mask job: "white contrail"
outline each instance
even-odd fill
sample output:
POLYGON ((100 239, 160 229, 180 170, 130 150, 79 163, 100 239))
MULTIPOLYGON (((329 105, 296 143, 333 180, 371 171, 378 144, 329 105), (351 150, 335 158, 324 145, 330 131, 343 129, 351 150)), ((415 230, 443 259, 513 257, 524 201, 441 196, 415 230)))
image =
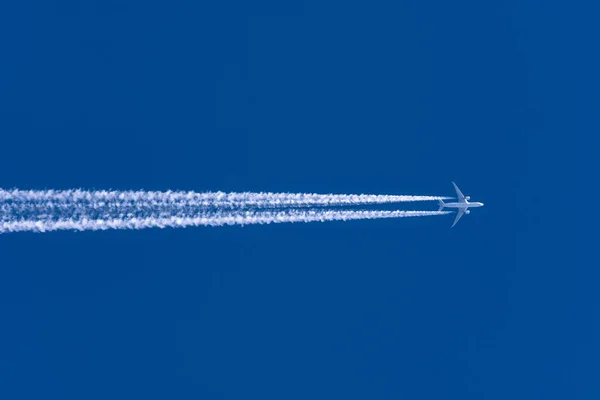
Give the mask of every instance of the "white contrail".
POLYGON ((212 192, 205 193, 185 192, 114 191, 52 190, 35 191, 13 190, 0 190, 0 233, 23 231, 88 230, 123 229, 139 229, 153 227, 211 226, 323 221, 386 218, 394 218, 418 216, 441 215, 448 212, 422 211, 365 211, 336 209, 332 207, 446 199, 438 196, 376 195, 350 195, 295 193, 254 193, 248 192, 234 193, 212 192))
POLYGON ((233 193, 217 192, 208 192, 204 193, 173 191, 162 192, 154 191, 120 191, 46 190, 41 191, 15 190, 0 190, 0 202, 37 204, 42 203, 48 206, 64 207, 68 203, 91 203, 102 206, 107 205, 113 207, 125 207, 131 204, 142 205, 149 207, 178 204, 193 207, 266 208, 291 207, 327 207, 349 205, 360 205, 442 200, 449 198, 440 196, 384 195, 371 195, 363 194, 357 195, 335 194, 246 192, 233 193))
POLYGON ((369 211, 316 209, 312 210, 258 211, 232 212, 200 213, 196 215, 184 216, 159 217, 151 216, 144 218, 127 218, 121 217, 104 220, 100 219, 92 220, 88 218, 55 220, 49 219, 27 220, 8 220, 0 223, 0 233, 29 231, 30 232, 46 232, 60 230, 66 230, 89 231, 115 229, 133 229, 202 226, 241 225, 323 221, 341 221, 371 219, 412 217, 443 215, 449 213, 444 211, 369 211))

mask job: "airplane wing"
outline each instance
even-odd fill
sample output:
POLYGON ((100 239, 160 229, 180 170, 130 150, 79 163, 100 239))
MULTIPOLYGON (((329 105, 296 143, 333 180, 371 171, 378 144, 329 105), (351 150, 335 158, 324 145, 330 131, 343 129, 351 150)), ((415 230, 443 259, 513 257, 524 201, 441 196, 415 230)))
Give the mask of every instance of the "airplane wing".
POLYGON ((464 214, 465 210, 464 208, 460 208, 457 210, 457 214, 453 224, 451 227, 454 227, 459 220, 462 216, 464 214))
MULTIPOLYGON (((452 182, 453 185, 455 189, 457 196, 459 202, 465 202, 465 197, 463 194, 454 182, 452 182)), ((462 215, 461 213, 460 215, 462 215)))

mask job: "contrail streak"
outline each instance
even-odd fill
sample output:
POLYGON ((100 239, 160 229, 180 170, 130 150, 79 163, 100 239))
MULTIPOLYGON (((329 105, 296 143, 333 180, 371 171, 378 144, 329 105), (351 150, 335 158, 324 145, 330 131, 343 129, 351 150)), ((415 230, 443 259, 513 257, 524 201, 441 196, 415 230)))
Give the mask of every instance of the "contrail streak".
POLYGON ((448 199, 447 197, 437 196, 389 195, 372 195, 362 194, 356 195, 336 194, 247 192, 232 193, 218 192, 209 192, 203 193, 175 191, 160 192, 156 191, 120 191, 46 190, 40 191, 14 190, 0 190, 0 202, 9 203, 25 203, 32 205, 41 203, 58 207, 69 207, 71 203, 91 203, 95 205, 109 205, 114 208, 127 207, 133 204, 153 207, 177 204, 181 206, 197 207, 240 208, 316 207, 350 206, 355 205, 382 204, 423 201, 434 201, 448 199))
POLYGON ((116 217, 109 219, 97 219, 77 218, 55 220, 49 219, 26 220, 6 219, 0 225, 0 233, 29 231, 30 232, 45 232, 61 230, 89 231, 115 229, 174 228, 196 226, 248 225, 253 224, 288 223, 298 222, 366 220, 392 218, 415 217, 443 215, 449 213, 444 211, 369 211, 316 209, 315 210, 253 211, 204 213, 187 216, 179 216, 163 217, 149 216, 144 218, 130 217, 116 217))
POLYGON ((155 227, 215 226, 346 220, 411 217, 441 215, 448 212, 428 211, 371 211, 334 208, 340 206, 352 206, 446 199, 438 196, 314 194, 308 193, 259 193, 245 192, 235 193, 213 192, 204 193, 188 192, 124 191, 44 190, 0 190, 0 233, 25 231, 42 232, 61 230, 77 230, 136 229, 155 227))

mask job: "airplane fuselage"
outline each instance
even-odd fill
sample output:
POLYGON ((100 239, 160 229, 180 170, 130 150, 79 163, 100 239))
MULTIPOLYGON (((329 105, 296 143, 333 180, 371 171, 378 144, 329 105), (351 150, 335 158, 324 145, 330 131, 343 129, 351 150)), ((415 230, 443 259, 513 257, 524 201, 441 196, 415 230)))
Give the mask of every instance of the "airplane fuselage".
POLYGON ((467 201, 463 202, 444 203, 444 207, 447 208, 465 208, 465 209, 469 208, 480 207, 484 205, 483 203, 479 202, 470 202, 467 201))

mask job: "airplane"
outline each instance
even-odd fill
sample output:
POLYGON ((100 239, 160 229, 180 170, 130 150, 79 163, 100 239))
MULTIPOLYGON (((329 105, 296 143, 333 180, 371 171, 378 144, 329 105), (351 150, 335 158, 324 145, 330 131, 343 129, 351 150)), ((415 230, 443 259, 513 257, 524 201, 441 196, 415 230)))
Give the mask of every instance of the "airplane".
POLYGON ((469 214, 470 212, 469 208, 480 207, 484 205, 483 203, 479 202, 469 202, 470 198, 469 196, 464 196, 460 190, 454 182, 452 182, 457 194, 458 202, 444 203, 443 200, 439 200, 440 207, 439 207, 438 211, 441 211, 445 208, 457 208, 457 214, 453 224, 451 227, 454 227, 459 220, 463 214, 469 214))

